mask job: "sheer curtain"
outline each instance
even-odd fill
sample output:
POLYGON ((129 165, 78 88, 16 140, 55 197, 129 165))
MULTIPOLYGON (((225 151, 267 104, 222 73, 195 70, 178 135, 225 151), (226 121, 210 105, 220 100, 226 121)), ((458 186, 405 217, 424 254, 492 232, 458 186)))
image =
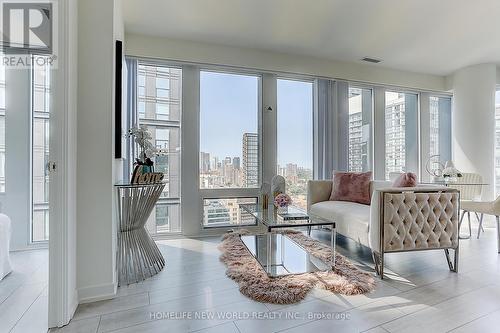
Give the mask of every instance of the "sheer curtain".
POLYGON ((348 83, 344 81, 337 81, 325 79, 317 79, 315 82, 314 117, 314 179, 331 179, 333 170, 347 170, 348 164, 348 123, 349 119, 348 102, 348 83))
MULTIPOLYGON (((126 95, 125 120, 127 130, 137 124, 137 78, 137 59, 125 58, 126 72, 126 95)), ((126 144, 126 153, 123 165, 123 180, 129 180, 132 170, 133 161, 135 154, 135 145, 131 139, 127 137, 126 144)))

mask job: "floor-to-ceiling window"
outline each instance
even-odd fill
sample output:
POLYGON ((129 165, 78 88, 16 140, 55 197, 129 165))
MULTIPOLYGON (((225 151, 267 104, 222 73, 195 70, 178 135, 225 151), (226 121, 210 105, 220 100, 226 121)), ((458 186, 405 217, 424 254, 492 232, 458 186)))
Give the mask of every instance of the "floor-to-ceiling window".
POLYGON ((349 171, 358 172, 364 172, 372 170, 372 145, 371 132, 372 106, 372 90, 370 89, 349 86, 348 105, 349 109, 348 130, 348 167, 349 171))
POLYGON ((307 205, 307 183, 313 176, 313 82, 284 79, 277 79, 277 174, 283 176, 286 181, 286 191, 291 196, 294 206, 306 209, 307 205))
POLYGON ((237 223, 255 223, 253 219, 243 221, 239 215, 238 203, 245 202, 256 202, 256 196, 251 195, 242 197, 242 192, 237 189, 255 189, 245 192, 258 194, 256 190, 260 185, 259 95, 260 77, 253 75, 208 71, 200 71, 200 132, 199 185, 201 190, 205 190, 203 201, 203 227, 216 227, 229 225, 237 223))
POLYGON ((44 241, 48 240, 49 234, 49 178, 47 166, 49 159, 49 137, 50 115, 50 68, 47 64, 41 65, 33 61, 32 74, 32 158, 32 213, 31 236, 32 242, 44 241))
POLYGON ((390 180, 391 174, 405 172, 417 172, 416 168, 418 155, 417 147, 418 143, 417 137, 418 125, 418 98, 417 94, 394 91, 385 91, 385 178, 390 180), (413 157, 413 151, 417 152, 413 157))
POLYGON ((180 138, 182 74, 182 70, 178 68, 143 63, 139 63, 137 69, 137 115, 139 125, 146 126, 153 139, 153 143, 159 152, 153 158, 156 172, 164 172, 166 186, 157 204, 146 225, 151 234, 172 233, 181 232, 180 207, 180 138))
POLYGON ((431 96, 429 98, 429 156, 440 155, 441 163, 451 159, 451 97, 431 96))

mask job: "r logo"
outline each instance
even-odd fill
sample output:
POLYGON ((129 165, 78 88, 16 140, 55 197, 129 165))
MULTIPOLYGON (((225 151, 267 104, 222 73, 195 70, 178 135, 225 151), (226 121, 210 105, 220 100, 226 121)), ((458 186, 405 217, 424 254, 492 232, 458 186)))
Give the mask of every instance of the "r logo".
POLYGON ((2 9, 3 13, 2 17, 3 21, 3 44, 4 52, 12 54, 21 53, 26 53, 51 54, 53 45, 52 36, 52 23, 53 17, 52 4, 48 2, 34 2, 30 3, 24 2, 16 2, 4 1, 2 9))

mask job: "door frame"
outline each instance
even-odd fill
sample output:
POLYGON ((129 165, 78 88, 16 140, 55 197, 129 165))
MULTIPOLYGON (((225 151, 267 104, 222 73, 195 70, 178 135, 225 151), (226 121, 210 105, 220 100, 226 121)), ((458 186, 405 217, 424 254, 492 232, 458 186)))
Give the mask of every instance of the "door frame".
POLYGON ((48 327, 58 327, 66 325, 72 317, 78 305, 78 301, 76 285, 76 142, 77 104, 77 69, 78 7, 77 0, 58 0, 57 27, 58 35, 56 40, 58 44, 57 67, 52 69, 52 84, 53 88, 50 133, 50 160, 56 163, 56 170, 50 173, 50 191, 49 265, 48 318, 48 327))

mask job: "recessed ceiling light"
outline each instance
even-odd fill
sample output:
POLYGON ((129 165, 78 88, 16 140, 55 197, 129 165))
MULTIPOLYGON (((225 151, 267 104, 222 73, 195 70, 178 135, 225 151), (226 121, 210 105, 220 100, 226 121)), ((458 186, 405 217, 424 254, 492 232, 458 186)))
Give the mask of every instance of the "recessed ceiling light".
POLYGON ((381 60, 373 58, 367 57, 365 57, 360 60, 372 63, 380 63, 381 61, 381 60))

